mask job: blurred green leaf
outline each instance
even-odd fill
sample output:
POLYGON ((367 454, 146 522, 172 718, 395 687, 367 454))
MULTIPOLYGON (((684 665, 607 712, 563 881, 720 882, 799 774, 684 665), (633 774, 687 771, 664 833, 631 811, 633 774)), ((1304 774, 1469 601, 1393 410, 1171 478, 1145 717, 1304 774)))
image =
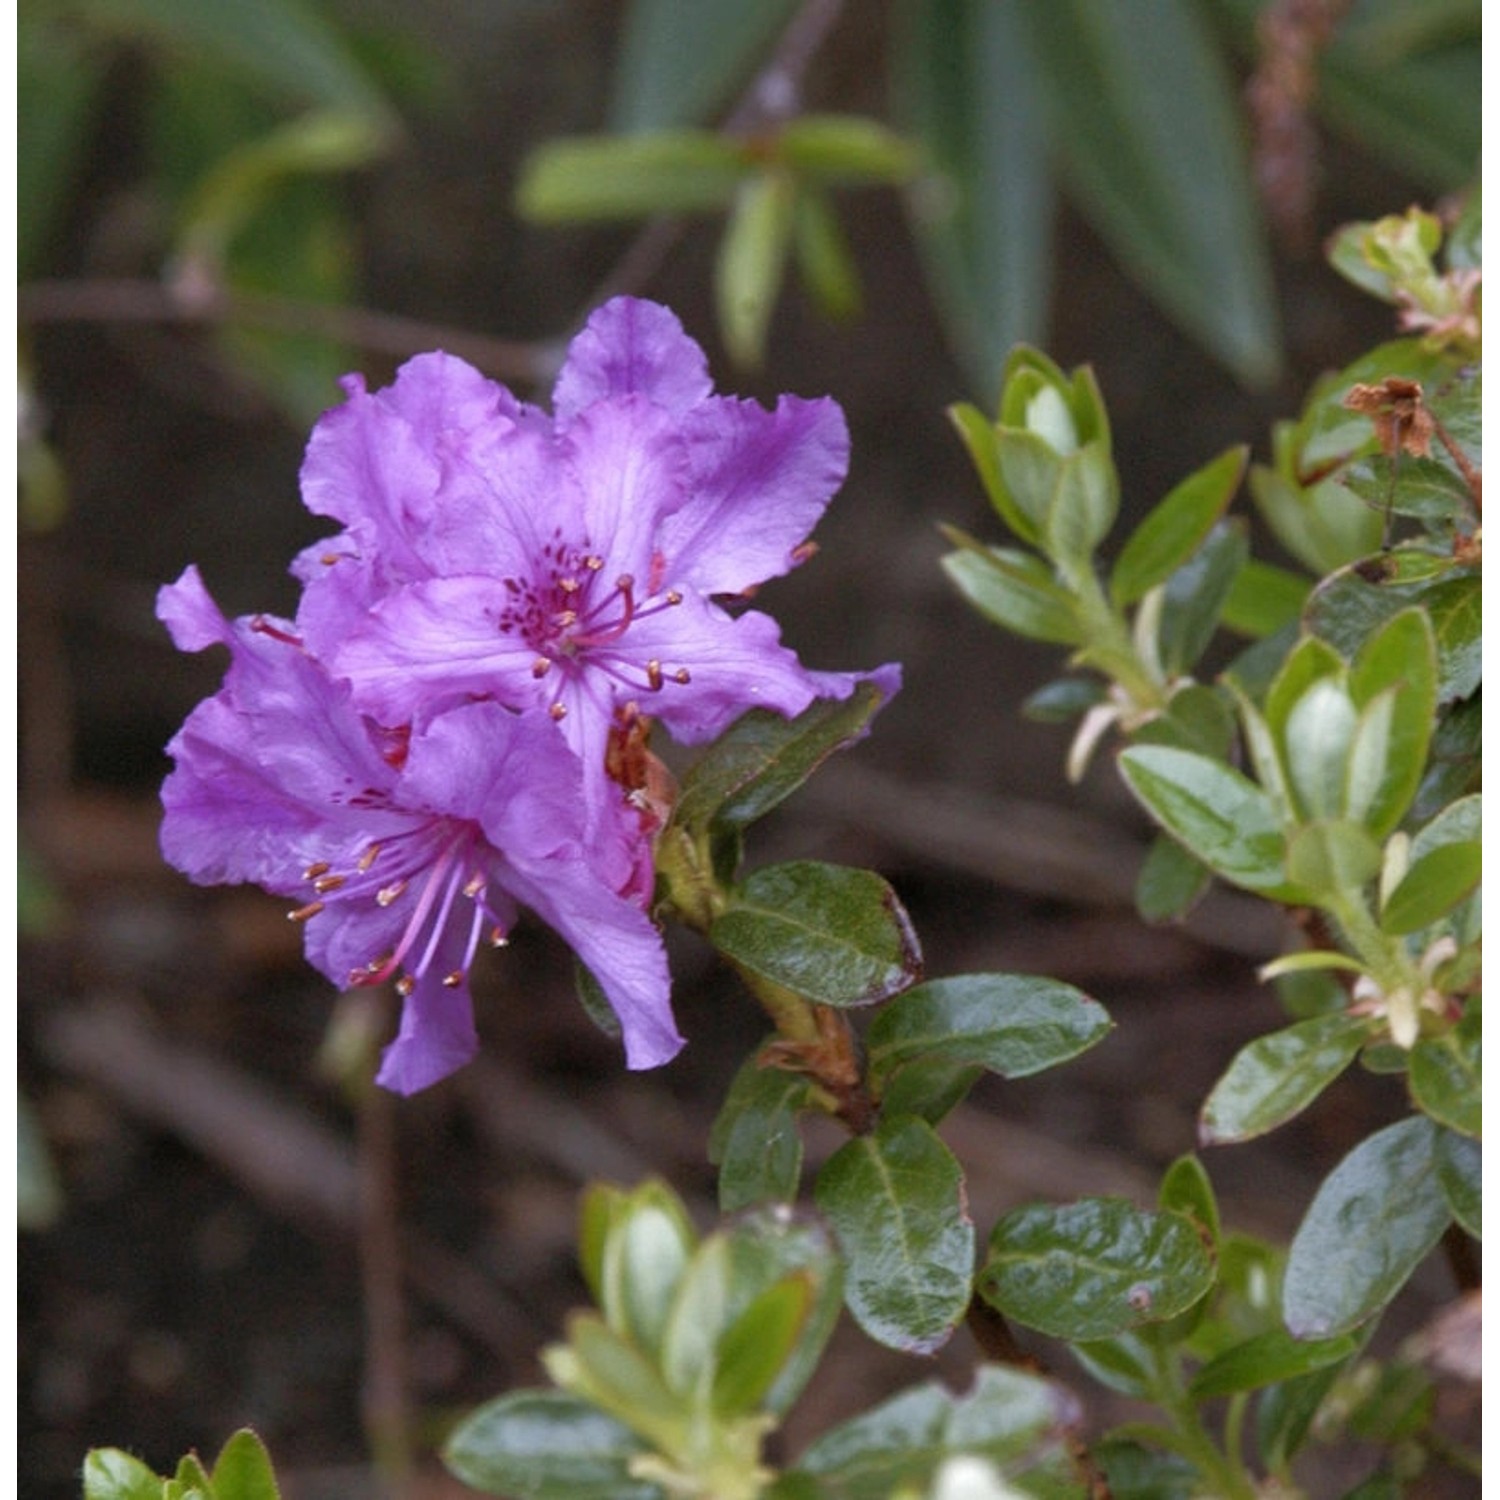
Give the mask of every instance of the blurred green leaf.
POLYGON ((104 1448, 89 1450, 84 1461, 82 1477, 85 1500, 162 1500, 163 1481, 145 1464, 121 1450, 104 1448))
POLYGON ((1228 1349, 1202 1366, 1192 1378, 1188 1394, 1197 1402, 1284 1382, 1343 1361, 1358 1349, 1360 1341, 1353 1333, 1325 1340, 1298 1340, 1283 1329, 1274 1329, 1256 1335, 1228 1349))
POLYGON ((727 910, 713 922, 708 935, 712 944, 734 962, 814 1002, 838 1006, 870 1004, 895 994, 915 981, 920 969, 920 948, 909 918, 892 888, 873 872, 807 861, 767 867, 753 873, 731 895, 727 910))
POLYGON ((280 1493, 269 1454, 257 1434, 247 1428, 238 1431, 226 1442, 215 1461, 211 1477, 214 1500, 279 1500, 280 1493))
POLYGON ((1262 1391, 1256 1404, 1256 1439, 1263 1463, 1270 1469, 1284 1468, 1307 1441, 1320 1408, 1347 1365, 1334 1364, 1277 1384, 1262 1391))
POLYGON ((973 382, 986 398, 997 390, 1008 353, 1015 344, 1041 339, 1050 292, 1053 198, 1044 127, 1032 63, 1016 7, 979 0, 903 0, 896 8, 890 59, 898 114, 922 147, 929 169, 908 191, 908 211, 948 337, 973 382))
POLYGON ((56 1222, 63 1210, 63 1194, 44 1132, 28 1099, 24 1094, 18 1094, 15 1113, 18 1158, 16 1203, 18 1227, 25 1230, 43 1230, 56 1222))
POLYGON ((741 0, 632 0, 625 14, 609 115, 610 129, 631 134, 686 124, 700 124, 717 112, 757 65, 797 9, 797 0, 760 0, 748 5, 741 0))
POLYGON ((800 279, 813 303, 825 316, 838 321, 851 320, 861 312, 863 299, 859 273, 846 236, 825 194, 812 187, 804 187, 798 194, 794 210, 793 251, 800 279))
POLYGON ((1211 881, 1211 872, 1182 845, 1164 833, 1152 840, 1137 876, 1134 893, 1137 912, 1145 922, 1154 924, 1181 920, 1205 893, 1211 881))
POLYGON ((1452 1131, 1478 1140, 1482 1131, 1482 1045, 1480 1008, 1472 1002, 1461 1021, 1441 1036, 1423 1039, 1412 1048, 1409 1082, 1413 1100, 1424 1113, 1452 1131))
POLYGON ((1447 1130, 1440 1132, 1436 1153, 1437 1176, 1445 1198, 1455 1218, 1471 1236, 1480 1238, 1482 1225, 1482 1149, 1478 1140, 1447 1130))
POLYGON ((1170 677, 1191 671, 1212 640, 1237 577, 1249 556, 1243 523, 1236 519, 1217 523, 1194 555, 1174 571, 1165 585, 1158 637, 1162 668, 1170 677))
POLYGON ((760 1051, 741 1067, 714 1122, 708 1144, 709 1160, 719 1168, 718 1195, 720 1209, 727 1214, 756 1203, 793 1201, 798 1194, 804 1146, 797 1125, 797 1113, 807 1102, 810 1086, 805 1076, 762 1064, 760 1051))
POLYGON ((715 272, 715 296, 720 329, 731 357, 743 367, 759 366, 792 242, 797 187, 787 173, 772 169, 747 178, 739 186, 720 243, 715 272))
POLYGON ((534 222, 546 224, 646 217, 672 213, 716 212, 727 209, 754 168, 740 145, 712 132, 678 128, 640 136, 560 138, 544 143, 524 161, 516 189, 516 210, 534 222))
POLYGON ((1102 1040, 1113 1025, 1102 1006, 1071 986, 1048 978, 1011 974, 977 974, 933 980, 906 991, 878 1011, 866 1035, 866 1047, 871 1081, 879 1087, 906 1064, 939 1058, 964 1065, 977 1065, 1008 1078, 1031 1076, 1068 1060, 1102 1040))
POLYGON ((1099 5, 1087 0, 1054 0, 1021 8, 1049 111, 1053 147, 1084 210, 1123 264, 1178 322, 1246 383, 1259 386, 1274 378, 1280 359, 1267 251, 1242 143, 1243 134, 1233 81, 1196 8, 1185 0, 1138 0, 1128 7, 1099 5))
POLYGON ((899 183, 911 175, 919 159, 911 143, 877 120, 860 115, 804 114, 789 120, 777 134, 775 157, 799 175, 827 185, 855 185, 871 183, 899 183))
POLYGON ((1440 919, 1478 887, 1482 871, 1482 844, 1476 841, 1442 844, 1413 860, 1405 874, 1383 903, 1380 912, 1380 924, 1383 930, 1394 935, 1405 935, 1419 931, 1440 919))
POLYGON ((950 1151, 924 1121, 910 1117, 887 1117, 872 1132, 845 1143, 823 1167, 816 1182, 815 1202, 835 1230, 846 1261, 846 1302, 865 1333, 884 1345, 912 1353, 929 1354, 946 1343, 970 1303, 975 1231, 966 1212, 962 1170, 950 1151))
POLYGON ((1248 450, 1243 445, 1225 451, 1178 484, 1134 529, 1111 569, 1109 588, 1112 599, 1120 606, 1134 603, 1153 587, 1166 581, 1201 545, 1232 499, 1245 473, 1248 450))
POLYGON ((1127 1439, 1107 1437, 1091 1445, 1093 1456, 1103 1471, 1112 1500, 1194 1500, 1202 1480, 1198 1469, 1181 1455, 1150 1449, 1127 1439))
POLYGON ((1240 1050, 1201 1108, 1199 1137, 1204 1145, 1246 1140, 1275 1128, 1305 1108, 1352 1062, 1369 1030, 1369 1022, 1340 1012, 1312 1017, 1254 1040, 1240 1050))
POLYGON ((808 1319, 814 1295, 811 1276, 793 1274, 773 1284, 758 1295, 724 1331, 717 1348, 717 1367, 713 1380, 711 1404, 717 1415, 740 1416, 758 1407, 790 1356, 808 1319))
POLYGON ((1364 826, 1349 819, 1317 819, 1296 830, 1287 843, 1286 873, 1292 882, 1317 897, 1326 899, 1342 892, 1358 891, 1378 873, 1381 863, 1380 847, 1364 826))
POLYGON ((1247 560, 1236 575, 1221 612, 1221 622, 1228 629, 1253 638, 1267 637, 1297 622, 1311 588, 1311 581, 1287 570, 1252 558, 1247 560))
POLYGON ((446 1467, 466 1485, 487 1494, 517 1497, 521 1500, 666 1500, 662 1488, 631 1477, 631 1460, 649 1450, 631 1430, 578 1396, 551 1390, 518 1390, 481 1406, 462 1421, 445 1443, 442 1456, 446 1467))
POLYGON ((937 1380, 909 1389, 823 1434, 802 1455, 794 1471, 815 1476, 827 1500, 890 1500, 904 1486, 925 1486, 947 1457, 965 1453, 988 1459, 1013 1477, 1024 1473, 1027 1460, 1059 1453, 1063 1449, 1064 1429, 1078 1418, 1075 1403, 1063 1390, 1023 1371, 981 1364, 968 1393, 955 1396, 937 1380))
POLYGON ((1008 1317, 1056 1337, 1079 1341, 1105 1338, 1148 1323, 1161 1322, 1187 1309, 1207 1293, 1213 1282, 1213 1261, 1192 1223, 1178 1213, 1141 1211, 1123 1199, 1099 1198, 1058 1206, 1035 1203, 1009 1212, 995 1225, 978 1285, 981 1295, 1008 1317))
POLYGON ((1207 1236, 1211 1245, 1217 1246, 1221 1228, 1218 1204, 1210 1178, 1197 1155, 1188 1154, 1173 1160, 1164 1175, 1158 1195, 1158 1207, 1182 1214, 1196 1222, 1207 1236))
POLYGON ((1436 1125, 1417 1115, 1380 1130, 1357 1145, 1322 1183, 1292 1242, 1283 1291, 1283 1309, 1287 1327, 1295 1338, 1331 1338, 1356 1328, 1379 1313, 1401 1289, 1414 1269, 1436 1244, 1451 1217, 1435 1168, 1436 1125))

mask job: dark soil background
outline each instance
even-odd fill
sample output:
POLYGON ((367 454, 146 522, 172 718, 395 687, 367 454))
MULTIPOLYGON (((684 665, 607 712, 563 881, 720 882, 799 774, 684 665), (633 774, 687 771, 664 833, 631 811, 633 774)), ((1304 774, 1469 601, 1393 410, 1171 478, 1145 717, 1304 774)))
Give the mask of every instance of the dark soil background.
MULTIPOLYGON (((574 1003, 567 955, 536 925, 478 976, 484 1059, 419 1098, 350 1104, 319 1063, 337 997, 303 962, 280 903, 248 889, 196 890, 161 863, 155 844, 163 745, 223 665, 176 654, 151 613, 156 588, 196 560, 227 611, 291 610, 290 555, 323 528, 299 508, 296 477, 304 438, 222 365, 202 331, 164 326, 61 323, 36 327, 29 342, 46 419, 72 491, 64 523, 20 543, 21 808, 24 839, 61 902, 48 932, 23 938, 19 985, 20 1077, 52 1148, 65 1199, 61 1217, 20 1244, 20 1495, 63 1500, 90 1445, 127 1446, 160 1470, 252 1423, 272 1448, 288 1500, 377 1495, 364 1422, 402 1406, 378 1377, 402 1367, 420 1441, 420 1494, 457 1494, 430 1454, 447 1421, 485 1397, 541 1378, 535 1356, 583 1294, 571 1260, 577 1195, 586 1180, 665 1174, 708 1223, 714 1209, 706 1132, 733 1071, 764 1030, 752 1006, 702 948, 676 946, 677 1008, 690 1047, 665 1071, 632 1076, 574 1003), (369 1204, 394 1192, 401 1241, 393 1253, 369 1204), (397 1263, 399 1305, 382 1291, 397 1263)), ((1142 929, 1128 900, 1145 833, 1103 754, 1081 789, 1063 782, 1066 733, 1021 720, 1017 705, 1057 667, 1050 653, 1002 637, 959 604, 939 572, 941 519, 993 537, 997 531, 943 408, 972 394, 943 344, 894 195, 872 192, 845 204, 868 300, 861 322, 830 328, 792 292, 778 309, 765 373, 737 374, 717 346, 709 290, 715 227, 692 225, 636 292, 669 302, 710 352, 721 390, 836 396, 853 426, 853 469, 818 535, 820 555, 761 596, 808 664, 831 669, 902 661, 907 685, 867 739, 752 835, 753 861, 809 855, 879 868, 908 904, 933 975, 995 968, 1047 973, 1087 988, 1118 1020, 1114 1035, 1075 1064, 1033 1080, 981 1088, 945 1131, 967 1168, 979 1232, 1017 1202, 1106 1191, 1148 1199, 1163 1166, 1195 1145, 1195 1110, 1239 1044, 1277 1024, 1277 1003, 1252 974, 1281 938, 1257 906, 1220 893, 1182 930, 1142 929)), ((414 114, 403 150, 353 185, 367 256, 363 304, 456 329, 524 339, 564 334, 631 241, 630 232, 529 230, 508 207, 517 161, 547 135, 597 124, 619 11, 606 2, 492 7, 443 0, 420 11, 451 72, 444 106, 414 114)), ((1050 352, 1065 365, 1093 361, 1110 407, 1127 505, 1135 516, 1227 443, 1250 440, 1263 458, 1271 419, 1294 412, 1310 378, 1387 334, 1386 318, 1309 256, 1279 265, 1290 367, 1278 389, 1248 396, 1162 321, 1082 225, 1063 214, 1050 352)), ((1355 1073, 1301 1120, 1261 1142, 1208 1154, 1230 1225, 1285 1238, 1332 1163, 1402 1106, 1395 1084, 1355 1073)), ((133 271, 118 227, 129 206, 135 75, 123 68, 89 185, 56 249, 54 275, 133 271)), ((886 1353, 845 1329, 786 1433, 787 1450, 934 1366, 886 1353)), ((881 112, 878 7, 851 6, 810 80, 815 103, 881 112)), ((1318 230, 1405 207, 1420 191, 1329 144, 1318 230)), ((1413 1330, 1453 1295, 1446 1267, 1432 1263, 1391 1322, 1413 1330)), ((935 1367, 960 1382, 975 1355, 962 1334, 935 1367)), ((389 379, 395 360, 359 355, 372 386, 389 379)), ((1476 1393, 1447 1390, 1455 1421, 1474 1417, 1476 1393)), ((814 1156, 838 1142, 813 1131, 814 1156)))

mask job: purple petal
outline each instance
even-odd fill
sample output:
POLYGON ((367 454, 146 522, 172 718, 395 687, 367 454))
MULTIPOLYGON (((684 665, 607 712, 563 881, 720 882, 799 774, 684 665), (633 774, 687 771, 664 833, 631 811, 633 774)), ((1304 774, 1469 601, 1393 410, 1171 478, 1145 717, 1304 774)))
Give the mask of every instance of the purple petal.
POLYGON ((686 411, 712 393, 712 383, 703 351, 683 330, 679 320, 666 307, 647 301, 620 296, 596 310, 572 343, 554 389, 554 409, 559 426, 565 426, 591 404, 615 397, 638 393, 677 414, 686 411))
POLYGON ((189 565, 174 584, 163 586, 157 593, 156 614, 169 631, 174 643, 180 650, 195 652, 216 644, 229 644, 234 636, 231 626, 208 592, 196 565, 189 565))
POLYGON ((385 1050, 375 1082, 402 1095, 409 1095, 431 1086, 471 1061, 479 1047, 470 992, 466 984, 450 987, 439 977, 449 971, 438 962, 419 979, 411 993, 404 998, 398 1036, 385 1050))
POLYGON ((685 416, 682 429, 692 471, 691 501, 662 525, 659 543, 674 577, 708 594, 739 593, 790 570, 798 560, 793 550, 809 536, 847 473, 849 441, 842 409, 830 399, 807 401, 783 396, 773 412, 753 402, 716 397, 685 416))

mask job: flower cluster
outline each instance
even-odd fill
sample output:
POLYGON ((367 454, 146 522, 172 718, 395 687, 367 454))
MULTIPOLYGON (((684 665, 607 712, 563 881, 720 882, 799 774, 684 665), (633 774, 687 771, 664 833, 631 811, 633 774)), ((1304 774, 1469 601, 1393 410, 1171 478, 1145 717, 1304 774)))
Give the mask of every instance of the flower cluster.
POLYGON ((807 537, 845 475, 848 434, 835 402, 783 397, 774 409, 714 394, 704 355, 665 307, 622 297, 599 309, 573 343, 558 377, 550 416, 446 353, 413 358, 385 391, 348 376, 345 401, 316 424, 301 473, 304 503, 343 528, 295 560, 303 590, 295 619, 224 618, 193 567, 160 594, 157 612, 182 650, 226 644, 232 659, 220 692, 196 708, 168 748, 176 763, 164 786, 163 852, 198 883, 251 881, 294 902, 310 961, 340 988, 395 980, 405 1002, 398 1036, 384 1054, 378 1081, 406 1094, 461 1067, 478 1047, 467 974, 480 943, 501 944, 523 906, 557 930, 596 979, 619 1019, 628 1066, 659 1066, 680 1049, 660 934, 651 917, 654 837, 667 810, 639 781, 640 750, 654 720, 686 744, 710 740, 751 707, 795 716, 818 697, 846 697, 864 676, 805 670, 765 613, 725 607, 808 556, 807 537))

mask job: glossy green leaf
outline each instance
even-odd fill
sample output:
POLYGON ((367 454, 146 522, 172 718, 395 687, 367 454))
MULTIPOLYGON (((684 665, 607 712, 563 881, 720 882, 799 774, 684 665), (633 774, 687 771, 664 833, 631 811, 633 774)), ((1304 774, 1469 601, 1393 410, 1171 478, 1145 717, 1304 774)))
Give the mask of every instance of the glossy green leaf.
POLYGON ((1304 1109, 1353 1061, 1369 1029, 1369 1022, 1340 1012, 1315 1016, 1259 1038, 1243 1047, 1205 1101, 1200 1116, 1199 1139, 1205 1145, 1242 1141, 1272 1130, 1304 1109))
POLYGON ((1480 1239, 1482 1223, 1482 1149, 1478 1140, 1450 1131, 1441 1131, 1435 1155, 1438 1178, 1445 1198, 1455 1218, 1470 1235, 1480 1239))
POLYGON ((648 1449, 632 1431, 582 1398, 556 1390, 519 1390, 483 1405, 468 1416, 449 1437, 442 1452, 444 1464, 460 1481, 483 1493, 525 1500, 665 1500, 661 1487, 631 1477, 630 1462, 648 1449))
POLYGON ((917 1486, 919 1494, 946 1458, 965 1453, 987 1459, 1013 1476, 1028 1462, 1058 1453, 1065 1443, 1065 1429, 1079 1418, 1076 1402, 1064 1390, 1028 1373, 1000 1366, 981 1365, 967 1394, 955 1395, 935 1380, 905 1391, 820 1436, 801 1456, 796 1471, 816 1477, 827 1500, 889 1500, 905 1486, 917 1486))
POLYGON ((759 1203, 793 1201, 798 1194, 804 1146, 797 1125, 797 1115, 807 1102, 810 1086, 807 1077, 763 1064, 758 1053, 739 1070, 712 1128, 708 1146, 709 1160, 719 1168, 718 1193, 720 1210, 729 1213, 759 1203))
POLYGON ((1182 845, 1164 834, 1159 834, 1152 842, 1141 865, 1135 884, 1135 902, 1137 911, 1144 921, 1155 924, 1181 920, 1207 891, 1212 878, 1210 871, 1182 845))
POLYGON ((824 1166, 816 1183, 815 1202, 834 1228, 846 1261, 845 1297, 850 1310, 865 1332, 882 1344, 913 1353, 931 1353, 945 1343, 966 1311, 971 1293, 975 1232, 966 1211, 962 1172, 955 1158, 926 1122, 912 1117, 887 1117, 871 1133, 847 1142, 824 1166))
POLYGON ((1271 1329, 1232 1346, 1202 1366, 1190 1382, 1189 1393, 1194 1400, 1206 1400, 1283 1382, 1346 1360, 1359 1346, 1360 1340, 1352 1333, 1325 1340, 1298 1340, 1283 1329, 1271 1329))
POLYGON ((1209 757, 1166 746, 1137 746, 1123 751, 1117 761, 1129 789, 1163 828, 1209 868, 1224 879, 1253 890, 1274 891, 1285 884, 1286 841, 1266 793, 1235 770, 1209 757))
POLYGON ((997 391, 1009 351, 1016 345, 1041 339, 1050 295, 1053 196, 1044 125, 1032 62, 1016 8, 983 0, 901 0, 895 8, 890 61, 897 112, 907 132, 920 143, 928 170, 913 183, 907 195, 908 212, 948 339, 978 390, 988 399, 997 391))
POLYGON ((215 1500, 279 1500, 280 1493, 269 1454, 259 1437, 249 1429, 240 1429, 226 1442, 215 1461, 211 1476, 215 1500))
POLYGON ((535 223, 556 223, 639 218, 668 213, 717 212, 728 208, 752 167, 742 148, 728 139, 706 131, 672 130, 636 137, 593 137, 559 138, 546 142, 525 160, 516 189, 516 210, 535 223))
POLYGON ((118 1449, 103 1448, 90 1450, 85 1457, 82 1476, 84 1500, 162 1500, 163 1480, 141 1461, 118 1449))
POLYGON ((982 1067, 965 1063, 940 1054, 933 1056, 916 1058, 898 1068, 883 1087, 880 1099, 881 1109, 891 1115, 914 1115, 935 1126, 962 1101, 985 1071, 982 1067))
POLYGON ((1482 872, 1482 843, 1475 841, 1442 844, 1413 860, 1402 879, 1390 893, 1381 908, 1380 923, 1383 930, 1394 935, 1412 934, 1437 921, 1477 888, 1482 872))
POLYGON ((917 938, 903 906, 890 886, 873 872, 812 862, 795 862, 756 870, 732 894, 726 911, 710 926, 709 939, 730 960, 804 997, 830 1006, 873 1004, 906 988, 919 976, 921 960, 917 938))
POLYGON ((1025 638, 1070 646, 1082 644, 1082 634, 1070 594, 1056 582, 1050 569, 1040 559, 1015 549, 984 547, 949 529, 950 539, 963 540, 964 546, 940 559, 943 571, 968 603, 991 622, 1025 638))
POLYGON ((1158 1195, 1158 1207, 1181 1214, 1196 1222, 1207 1236, 1210 1244, 1217 1246, 1220 1232, 1219 1209, 1210 1178, 1201 1161, 1195 1155, 1189 1154, 1173 1160, 1164 1176, 1158 1195))
POLYGON ((1381 849, 1363 825, 1346 819, 1326 819, 1310 823, 1296 831, 1288 842, 1286 868, 1289 879, 1298 886, 1324 899, 1337 893, 1360 890, 1376 876, 1381 866, 1381 849))
POLYGON ((633 133, 704 121, 717 112, 763 59, 796 10, 796 0, 759 0, 751 6, 740 0, 631 0, 625 15, 609 116, 611 130, 633 133))
POLYGON ((733 360, 751 368, 761 363, 771 318, 779 294, 791 245, 797 188, 790 176, 780 170, 758 172, 740 184, 720 243, 715 272, 715 297, 720 330, 733 360))
POLYGON ((1217 46, 1195 7, 1182 0, 1140 0, 1128 7, 1100 6, 1088 0, 1053 0, 1050 4, 1021 7, 1048 107, 1053 147, 1087 215, 1126 267, 1183 327, 1247 383, 1262 385, 1275 376, 1279 354, 1267 253, 1245 155, 1236 91, 1217 46))
POLYGON ((1141 1211, 1123 1199, 1085 1199, 1067 1206, 1031 1205, 1010 1212, 994 1227, 978 1285, 982 1295, 1009 1318, 1057 1337, 1082 1341, 1110 1337, 1146 1323, 1164 1321, 1194 1305, 1213 1285, 1213 1261, 1193 1223, 1177 1213, 1141 1211))
POLYGON ((1376 1315, 1399 1291, 1415 1268, 1438 1241, 1451 1216, 1434 1167, 1437 1126, 1417 1115, 1385 1128, 1357 1145, 1323 1182, 1292 1242, 1283 1291, 1283 1311, 1288 1330, 1297 1338, 1326 1338, 1350 1331, 1376 1315))
POLYGON ((879 1087, 906 1064, 939 1058, 955 1063, 979 1066, 1008 1078, 1026 1077, 1066 1061, 1103 1039, 1113 1025, 1103 1007, 1072 986, 1048 978, 1010 974, 977 974, 932 980, 900 994, 876 1015, 867 1033, 866 1045, 871 1081, 879 1087))
POLYGON ((1227 450, 1179 483, 1134 529, 1111 570, 1109 587, 1113 600, 1122 606, 1133 603, 1185 564, 1223 514, 1245 474, 1248 450, 1240 445, 1227 450))
POLYGON ((1236 575, 1221 610, 1221 621, 1225 628, 1255 639, 1268 637, 1297 623, 1311 588, 1311 580, 1287 570, 1250 557, 1236 575))
POLYGON ((1242 523, 1236 520, 1219 522, 1194 555, 1173 573, 1165 586, 1158 638, 1162 667, 1171 677, 1193 669, 1212 640, 1235 581, 1249 554, 1242 523))
POLYGON ((739 829, 759 819, 798 789, 830 755, 863 739, 871 719, 887 698, 875 682, 863 682, 845 699, 820 698, 793 720, 769 711, 753 710, 740 718, 703 753, 683 778, 672 822, 697 834, 714 825, 739 829))
POLYGON ((1340 675, 1325 677, 1311 684, 1288 712, 1284 730, 1283 764, 1302 819, 1335 819, 1345 812, 1346 773, 1359 714, 1340 675))
POLYGON ((1414 1101, 1423 1112, 1449 1129, 1477 1140, 1482 1132, 1482 1044, 1480 1007, 1472 1001, 1461 1021, 1443 1034, 1419 1041, 1412 1050, 1408 1081, 1414 1101))

